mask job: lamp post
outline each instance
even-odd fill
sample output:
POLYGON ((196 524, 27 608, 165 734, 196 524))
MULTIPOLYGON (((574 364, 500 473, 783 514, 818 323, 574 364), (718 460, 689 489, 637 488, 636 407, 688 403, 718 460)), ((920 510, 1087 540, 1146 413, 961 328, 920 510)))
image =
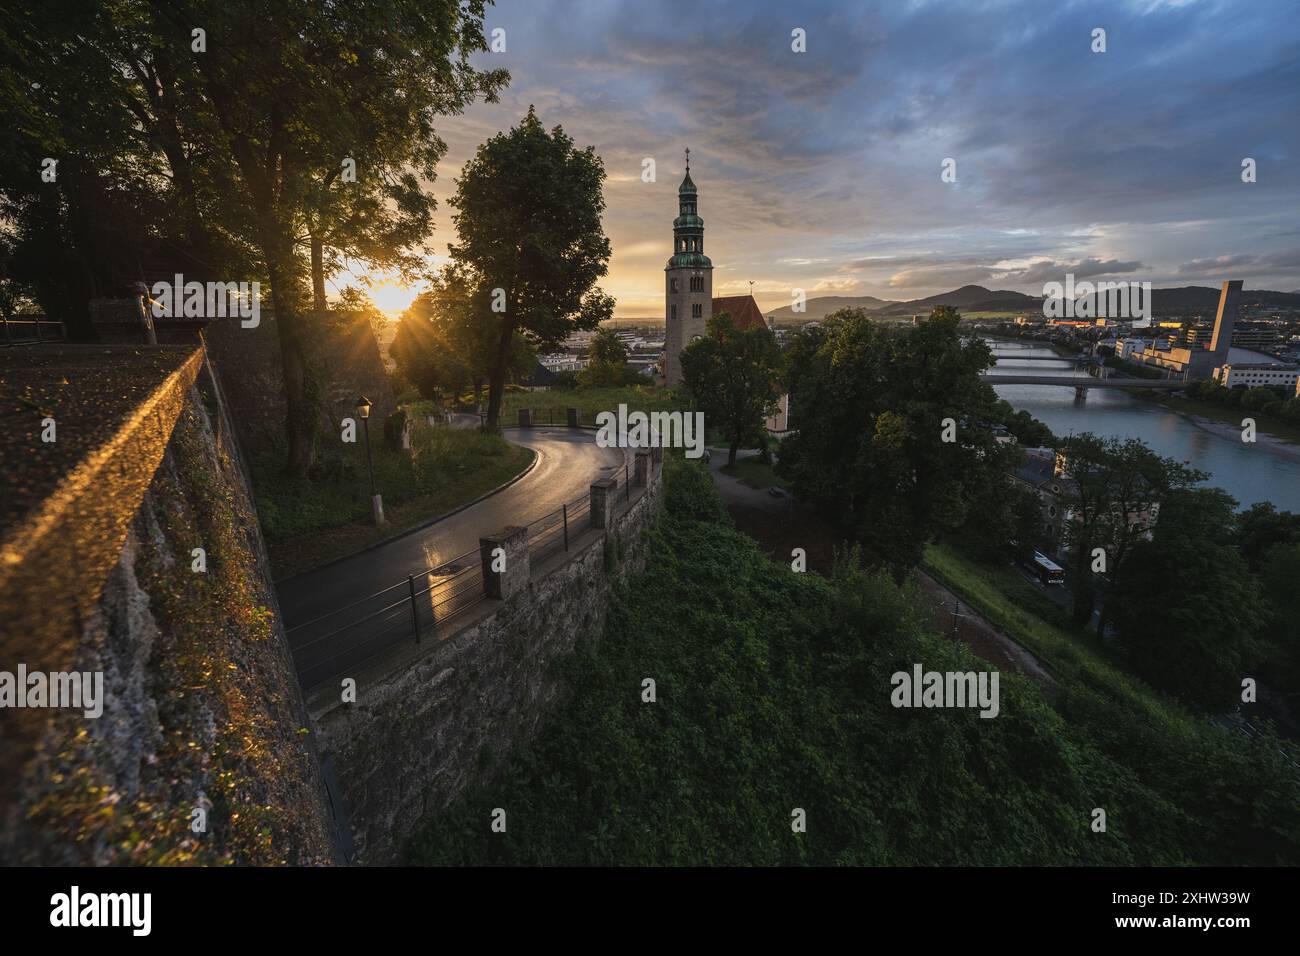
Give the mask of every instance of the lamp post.
POLYGON ((356 407, 358 414, 362 421, 365 435, 369 480, 372 503, 372 515, 373 523, 378 526, 384 524, 382 497, 376 493, 373 470, 373 463, 368 428, 368 423, 371 407, 371 401, 364 396, 360 396, 357 401, 356 407))

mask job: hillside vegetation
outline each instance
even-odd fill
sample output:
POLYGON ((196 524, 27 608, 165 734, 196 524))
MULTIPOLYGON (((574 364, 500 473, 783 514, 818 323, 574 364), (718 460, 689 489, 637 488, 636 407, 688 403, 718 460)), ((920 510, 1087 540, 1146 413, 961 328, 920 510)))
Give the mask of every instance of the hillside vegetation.
POLYGON ((984 720, 972 709, 894 709, 889 676, 920 662, 926 670, 984 670, 989 666, 931 630, 922 595, 881 575, 864 572, 846 555, 829 579, 772 562, 730 525, 702 469, 670 459, 665 467, 665 512, 652 532, 647 570, 618 593, 602 640, 581 647, 566 666, 571 697, 532 746, 513 753, 501 781, 468 794, 434 820, 409 849, 413 862, 436 864, 713 865, 1294 864, 1300 860, 1300 783, 1274 738, 1247 742, 1162 700, 1156 722, 1142 702, 1116 695, 1082 668, 1062 675, 1055 707, 1032 682, 1003 673, 999 716, 984 720), (495 808, 506 810, 507 832, 491 831, 495 808), (792 812, 806 811, 807 832, 792 832, 792 812), (654 679, 657 701, 642 702, 644 679, 654 679), (1106 811, 1106 832, 1091 829, 1097 807, 1106 811))

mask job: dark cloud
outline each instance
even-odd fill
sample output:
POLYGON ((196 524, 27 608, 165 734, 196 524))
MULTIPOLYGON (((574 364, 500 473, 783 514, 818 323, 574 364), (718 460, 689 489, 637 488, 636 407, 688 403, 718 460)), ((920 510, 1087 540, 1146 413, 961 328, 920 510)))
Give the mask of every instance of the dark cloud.
MULTIPOLYGON (((700 3, 695 0, 502 0, 488 13, 488 25, 507 28, 508 53, 482 56, 484 63, 511 69, 512 82, 499 105, 479 105, 444 124, 452 172, 489 135, 518 121, 528 104, 600 153, 609 171, 606 223, 616 249, 607 286, 623 299, 658 303, 663 277, 646 243, 668 242, 683 147, 689 146, 718 281, 868 290, 906 298, 969 282, 1033 292, 1062 274, 1221 279, 1227 270, 1279 288, 1300 286, 1294 219, 1300 196, 1300 47, 1292 2, 1233 4, 1113 0, 1082 5, 1038 1, 792 4, 775 0, 700 3), (659 164, 656 184, 639 181, 641 159, 650 156, 659 164), (1090 52, 1091 29, 1107 29, 1107 53, 1090 52), (1245 155, 1258 162, 1258 182, 1239 181, 1245 155), (790 31, 807 31, 807 53, 790 52, 790 31), (956 159, 957 183, 940 182, 940 162, 956 159)), ((437 185, 441 196, 454 187, 446 172, 437 185)))

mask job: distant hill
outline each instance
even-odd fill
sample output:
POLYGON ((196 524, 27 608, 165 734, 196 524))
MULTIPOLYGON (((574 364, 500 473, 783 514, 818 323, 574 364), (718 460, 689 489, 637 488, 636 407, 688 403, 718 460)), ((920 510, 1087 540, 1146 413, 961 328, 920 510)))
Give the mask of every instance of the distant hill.
POLYGON ((898 304, 892 300, 884 300, 871 296, 846 297, 842 296, 814 297, 806 301, 806 311, 796 313, 790 305, 766 312, 768 318, 780 322, 798 322, 824 319, 828 315, 840 309, 849 308, 861 308, 872 312, 898 304))
MULTIPOLYGON (((881 317, 927 315, 935 306, 954 306, 965 312, 1041 312, 1043 299, 1010 290, 992 290, 976 285, 967 285, 951 291, 914 300, 890 302, 870 297, 821 297, 808 299, 806 313, 794 314, 788 306, 768 314, 780 321, 822 319, 840 308, 859 307, 881 317)), ((1156 315, 1199 313, 1212 315, 1217 306, 1220 294, 1219 288, 1191 286, 1152 289, 1152 310, 1156 315)), ((1280 308, 1300 308, 1300 293, 1244 289, 1242 297, 1242 305, 1280 308)))
POLYGON ((1040 308, 1042 300, 1009 290, 993 291, 978 285, 967 285, 951 291, 919 299, 898 303, 888 308, 879 310, 882 315, 928 314, 936 306, 951 306, 968 311, 1021 311, 1040 308))

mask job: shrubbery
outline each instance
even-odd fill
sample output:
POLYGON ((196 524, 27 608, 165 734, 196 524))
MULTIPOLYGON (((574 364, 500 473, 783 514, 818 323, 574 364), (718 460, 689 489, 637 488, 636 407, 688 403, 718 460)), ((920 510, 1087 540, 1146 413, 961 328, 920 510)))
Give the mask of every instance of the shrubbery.
POLYGON ((1247 741, 1184 714, 1158 723, 1132 703, 1075 679, 1064 681, 1056 708, 1029 680, 1002 673, 999 717, 982 720, 974 710, 905 710, 890 706, 890 675, 920 662, 929 671, 986 669, 965 647, 932 633, 924 595, 844 559, 830 579, 768 561, 751 540, 731 529, 699 465, 667 459, 664 514, 652 532, 648 570, 619 589, 602 640, 583 644, 566 665, 571 697, 532 746, 515 752, 500 783, 467 795, 428 826, 410 850, 415 861, 442 864, 871 864, 1082 864, 1295 863, 1300 861, 1300 789, 1275 740, 1247 741), (508 808, 508 832, 489 832, 493 807, 508 808), (1107 832, 1090 831, 1093 808, 1107 810, 1107 832), (793 809, 807 811, 807 833, 791 832, 793 809), (642 680, 655 679, 657 702, 642 703, 642 680))

